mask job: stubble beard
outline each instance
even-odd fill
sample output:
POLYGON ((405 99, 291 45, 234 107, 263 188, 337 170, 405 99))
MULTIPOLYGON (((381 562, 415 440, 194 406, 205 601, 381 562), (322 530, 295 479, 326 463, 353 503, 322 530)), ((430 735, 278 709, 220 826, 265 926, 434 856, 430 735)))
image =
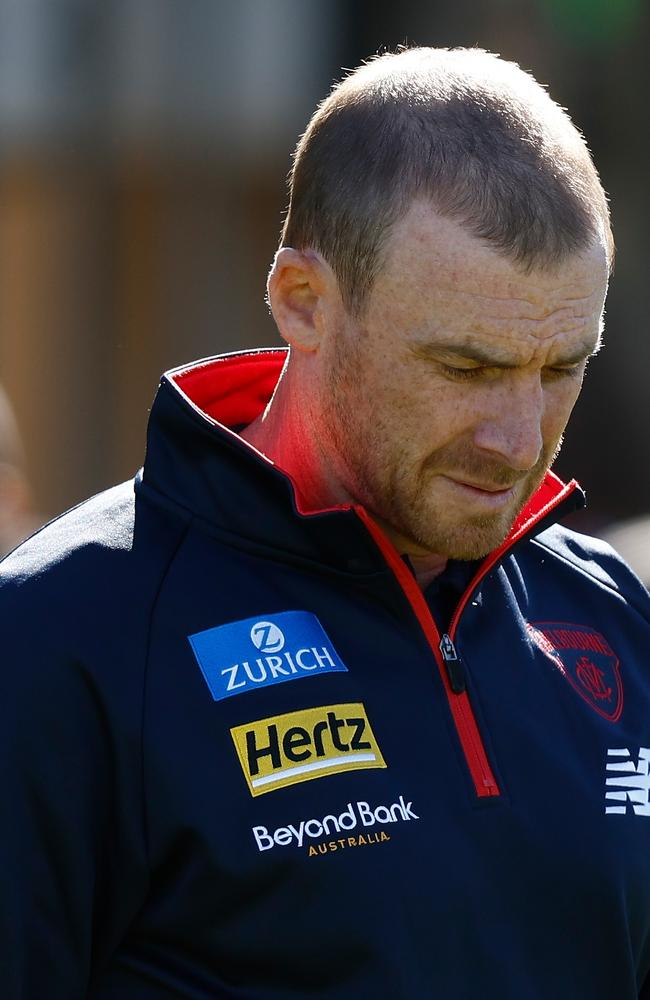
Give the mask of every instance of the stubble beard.
MULTIPOLYGON (((458 460, 451 464, 441 463, 443 456, 434 453, 418 477, 414 477, 412 471, 397 461, 389 471, 386 479, 369 468, 363 457, 373 454, 373 444, 369 441, 355 469, 360 497, 369 510, 388 525, 400 536, 427 553, 435 553, 455 560, 474 560, 483 558, 496 549, 505 541, 517 517, 541 483, 559 448, 541 456, 534 468, 514 484, 515 496, 507 506, 493 513, 479 514, 466 513, 461 505, 435 495, 437 476, 451 469, 458 481, 471 480, 477 471, 478 462, 474 461, 469 469, 458 460)), ((489 474, 485 466, 483 479, 477 476, 478 481, 487 481, 494 485, 502 481, 505 489, 513 484, 513 471, 501 467, 501 476, 496 475, 493 463, 489 474)))
POLYGON ((391 437, 382 426, 380 415, 370 423, 360 417, 372 413, 372 403, 363 395, 363 380, 353 358, 349 356, 337 368, 330 381, 328 405, 332 418, 329 424, 329 436, 338 465, 337 473, 344 482, 348 493, 399 536, 426 553, 434 553, 458 560, 474 560, 486 557, 505 541, 518 515, 539 486, 561 448, 562 438, 543 450, 534 467, 523 474, 481 454, 467 441, 454 441, 431 453, 419 470, 403 453, 397 453, 391 437), (462 508, 431 494, 436 488, 436 476, 447 474, 461 482, 489 483, 491 487, 515 488, 514 500, 501 510, 483 515, 463 513, 462 508))
POLYGON ((496 549, 505 541, 516 519, 540 485, 560 449, 561 439, 554 447, 544 450, 534 467, 523 475, 493 460, 478 456, 472 446, 464 442, 451 444, 431 454, 417 477, 409 476, 409 471, 395 466, 388 491, 382 496, 376 512, 402 535, 425 550, 458 560, 474 560, 483 558, 496 549), (507 506, 492 513, 478 514, 465 512, 462 505, 435 495, 436 480, 439 475, 448 475, 460 482, 488 483, 493 487, 514 488, 514 497, 507 506))
POLYGON ((454 504, 431 500, 427 495, 426 487, 415 497, 410 505, 404 503, 404 497, 397 498, 390 517, 401 526, 400 532, 430 553, 434 552, 456 560, 473 560, 483 558, 496 549, 504 542, 516 518, 543 479, 546 468, 518 486, 515 499, 502 510, 486 514, 467 514, 454 504))

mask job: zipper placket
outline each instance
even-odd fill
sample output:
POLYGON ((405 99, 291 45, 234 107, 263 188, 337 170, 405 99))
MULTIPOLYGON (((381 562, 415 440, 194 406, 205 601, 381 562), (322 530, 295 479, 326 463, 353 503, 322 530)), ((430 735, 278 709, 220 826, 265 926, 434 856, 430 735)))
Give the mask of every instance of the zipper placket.
POLYGON ((433 654, 444 687, 452 717, 476 792, 477 797, 499 796, 500 792, 489 762, 467 692, 463 686, 462 692, 454 693, 440 647, 442 639, 419 586, 392 543, 362 507, 355 507, 356 512, 377 544, 401 586, 416 616, 433 654))
POLYGON ((491 767, 474 712, 465 686, 462 665, 455 646, 455 636, 461 616, 477 586, 511 548, 537 524, 563 503, 578 485, 573 480, 532 517, 516 527, 503 544, 485 560, 463 594, 450 623, 448 632, 441 636, 421 590, 396 548, 363 507, 357 505, 354 509, 379 548, 398 581, 416 616, 433 654, 443 685, 451 714, 477 797, 481 798, 500 796, 500 791, 491 767))

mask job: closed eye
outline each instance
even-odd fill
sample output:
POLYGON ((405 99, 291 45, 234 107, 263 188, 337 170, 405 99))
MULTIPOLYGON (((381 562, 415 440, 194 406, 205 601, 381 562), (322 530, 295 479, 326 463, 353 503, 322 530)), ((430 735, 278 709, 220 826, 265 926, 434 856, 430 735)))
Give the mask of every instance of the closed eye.
POLYGON ((456 367, 441 363, 441 369, 446 376, 457 381, 466 381, 483 376, 488 372, 494 372, 500 370, 490 366, 478 366, 470 368, 464 368, 456 367))
MULTIPOLYGON (((452 380, 460 382, 481 379, 491 379, 497 377, 505 372, 513 370, 511 366, 503 366, 499 365, 489 366, 480 365, 468 368, 464 368, 441 363, 439 364, 444 375, 452 380)), ((559 380, 566 378, 581 378, 584 368, 584 363, 566 367, 547 367, 542 370, 542 376, 546 381, 559 380)))
POLYGON ((584 370, 584 364, 580 364, 567 367, 548 367, 543 370, 543 376, 547 379, 556 380, 564 378, 581 377, 584 370))

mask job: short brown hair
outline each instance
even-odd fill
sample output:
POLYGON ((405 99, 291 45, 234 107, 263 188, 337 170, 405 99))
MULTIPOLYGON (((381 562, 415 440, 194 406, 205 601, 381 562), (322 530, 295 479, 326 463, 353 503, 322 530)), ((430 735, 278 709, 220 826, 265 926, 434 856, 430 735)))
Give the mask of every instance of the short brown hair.
POLYGON ((382 265, 382 251, 391 226, 417 197, 428 198, 440 213, 463 224, 471 234, 486 240, 525 270, 556 267, 571 253, 588 248, 599 235, 605 241, 611 265, 613 246, 607 200, 583 137, 565 112, 530 75, 514 64, 481 49, 414 48, 372 58, 337 84, 315 112, 296 149, 290 180, 290 201, 280 245, 317 249, 334 269, 347 310, 358 314, 382 265))

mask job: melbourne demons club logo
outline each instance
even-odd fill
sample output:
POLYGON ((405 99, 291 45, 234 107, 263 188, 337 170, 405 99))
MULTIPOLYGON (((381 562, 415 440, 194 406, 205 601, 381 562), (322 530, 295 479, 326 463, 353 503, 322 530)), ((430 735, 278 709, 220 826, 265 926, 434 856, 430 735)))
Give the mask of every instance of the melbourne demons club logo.
POLYGON ((605 638, 590 626, 553 622, 538 622, 527 625, 534 642, 552 661, 557 668, 586 702, 599 714, 610 721, 615 722, 620 718, 623 706, 623 691, 618 658, 605 638))

